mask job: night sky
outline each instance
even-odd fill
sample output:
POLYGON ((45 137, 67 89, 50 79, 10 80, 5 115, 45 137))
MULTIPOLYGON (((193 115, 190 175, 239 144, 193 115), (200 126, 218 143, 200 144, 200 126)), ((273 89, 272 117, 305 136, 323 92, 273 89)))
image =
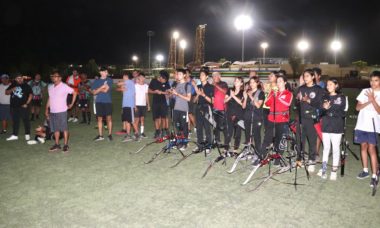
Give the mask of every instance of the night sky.
POLYGON ((156 33, 152 40, 152 56, 162 52, 167 60, 171 32, 176 29, 190 42, 185 61, 192 61, 196 25, 207 24, 206 33, 206 61, 215 61, 223 57, 232 60, 239 60, 241 55, 241 33, 234 28, 233 21, 235 16, 241 13, 251 14, 255 24, 246 34, 246 59, 262 56, 259 46, 260 41, 269 41, 268 57, 288 57, 295 48, 296 41, 304 35, 313 44, 307 55, 313 62, 332 61, 332 55, 328 47, 335 34, 344 42, 344 49, 338 57, 338 62, 345 63, 361 59, 373 64, 380 64, 380 1, 371 0, 361 1, 290 0, 270 0, 252 1, 230 0, 176 0, 168 1, 158 0, 146 1, 142 0, 104 1, 75 0, 61 1, 30 1, 2 0, 0 4, 0 18, 1 64, 11 64, 26 61, 54 64, 61 62, 86 63, 90 58, 95 58, 99 64, 130 64, 132 54, 147 56, 148 44, 147 30, 152 30, 156 33))

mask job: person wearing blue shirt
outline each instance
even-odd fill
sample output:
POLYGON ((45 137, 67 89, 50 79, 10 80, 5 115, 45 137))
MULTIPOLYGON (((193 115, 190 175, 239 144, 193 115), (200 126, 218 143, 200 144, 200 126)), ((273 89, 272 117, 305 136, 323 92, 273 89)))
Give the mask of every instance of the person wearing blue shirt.
POLYGON ((108 70, 104 67, 100 67, 100 78, 96 79, 91 87, 91 93, 96 96, 95 101, 95 106, 98 125, 98 133, 99 133, 97 137, 95 137, 94 141, 99 141, 104 140, 103 133, 103 118, 105 115, 108 129, 108 140, 112 142, 112 86, 113 82, 111 78, 108 77, 108 70))
POLYGON ((135 84, 133 80, 133 76, 126 72, 124 72, 123 75, 123 81, 119 82, 118 85, 119 88, 117 90, 123 93, 122 106, 122 116, 121 116, 123 124, 123 129, 127 133, 123 141, 123 142, 127 142, 132 140, 131 135, 130 137, 131 125, 134 129, 135 137, 136 142, 137 141, 139 140, 139 136, 138 132, 137 127, 134 123, 134 114, 136 94, 135 91, 135 84))

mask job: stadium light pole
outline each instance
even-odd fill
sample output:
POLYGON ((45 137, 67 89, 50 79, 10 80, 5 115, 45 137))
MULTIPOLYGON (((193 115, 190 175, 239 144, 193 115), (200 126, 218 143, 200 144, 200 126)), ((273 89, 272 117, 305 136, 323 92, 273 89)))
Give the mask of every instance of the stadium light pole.
POLYGON ((334 64, 338 63, 337 62, 337 52, 339 52, 342 48, 342 44, 339 40, 335 40, 331 42, 330 47, 332 50, 334 54, 334 64))
POLYGON ((159 63, 159 68, 161 68, 161 64, 164 58, 165 57, 161 54, 158 54, 156 57, 156 59, 159 63))
POLYGON ((260 46, 263 50, 263 64, 265 64, 265 58, 266 50, 269 46, 270 45, 266 42, 262 42, 260 45, 260 46))
POLYGON ((136 66, 134 65, 135 68, 137 66, 138 56, 134 55, 132 57, 132 61, 135 62, 136 66))
POLYGON ((178 31, 174 31, 172 36, 174 40, 174 69, 178 68, 177 67, 177 55, 176 57, 177 53, 176 55, 177 49, 177 39, 178 39, 180 34, 179 33, 178 31))
POLYGON ((240 31, 241 29, 242 33, 242 62, 244 62, 244 44, 245 30, 247 30, 251 28, 253 24, 253 22, 250 16, 246 15, 240 15, 235 18, 234 23, 235 28, 240 31))
POLYGON ((184 53, 187 46, 187 41, 183 39, 179 42, 180 49, 179 52, 179 62, 178 60, 180 67, 184 67, 185 65, 185 57, 184 53))
POLYGON ((148 41, 148 60, 149 74, 151 74, 151 37, 155 35, 154 31, 147 31, 148 41))
POLYGON ((302 64, 305 64, 305 52, 309 49, 310 45, 308 41, 306 40, 300 40, 297 45, 298 50, 301 52, 302 58, 302 64))

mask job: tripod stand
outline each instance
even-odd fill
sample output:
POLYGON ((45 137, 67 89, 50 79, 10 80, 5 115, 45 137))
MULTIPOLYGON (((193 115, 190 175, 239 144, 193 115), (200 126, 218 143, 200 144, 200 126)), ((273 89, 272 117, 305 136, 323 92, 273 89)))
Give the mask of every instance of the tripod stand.
MULTIPOLYGON (((223 165, 226 165, 227 152, 221 152, 220 149, 218 142, 216 140, 216 136, 215 136, 217 128, 216 124, 211 124, 213 129, 212 128, 213 135, 212 144, 211 142, 210 149, 212 149, 217 148, 219 155, 213 162, 212 160, 202 176, 203 179, 216 162, 217 163, 222 160, 223 160, 223 165)), ((226 120, 225 115, 225 113, 221 114, 215 111, 213 112, 209 112, 211 113, 213 118, 212 118, 214 121, 214 115, 216 115, 223 116, 224 120, 226 120)), ((206 151, 205 149, 205 156, 207 156, 206 151)), ((219 127, 220 129, 220 126, 219 127)))
POLYGON ((344 132, 342 136, 341 147, 341 177, 345 176, 344 175, 345 167, 345 162, 347 154, 347 150, 351 152, 351 154, 356 158, 354 159, 359 160, 359 157, 350 149, 348 141, 347 141, 345 136, 346 132, 346 117, 344 117, 344 132))
POLYGON ((294 184, 296 191, 297 189, 297 185, 305 185, 303 184, 299 184, 297 183, 298 171, 298 167, 302 167, 302 163, 303 163, 306 174, 308 180, 310 179, 310 175, 306 165, 304 147, 303 149, 302 134, 302 128, 303 130, 302 120, 301 113, 302 115, 301 106, 301 101, 299 101, 298 106, 298 124, 298 135, 297 139, 299 140, 299 145, 297 153, 297 159, 295 167, 295 176, 293 186, 294 184), (302 162, 301 161, 298 161, 298 154, 302 160, 302 162))
POLYGON ((230 174, 234 172, 238 164, 241 160, 245 159, 246 161, 250 159, 255 160, 259 159, 258 158, 256 149, 254 145, 253 144, 253 138, 252 140, 253 132, 253 127, 254 111, 252 110, 250 125, 250 130, 249 141, 247 145, 245 145, 236 159, 233 165, 229 171, 227 172, 230 173, 230 174))

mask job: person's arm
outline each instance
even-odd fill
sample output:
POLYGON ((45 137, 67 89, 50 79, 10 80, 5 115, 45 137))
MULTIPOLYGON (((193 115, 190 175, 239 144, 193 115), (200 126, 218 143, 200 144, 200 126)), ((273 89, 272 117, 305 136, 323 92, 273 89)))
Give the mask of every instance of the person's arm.
POLYGON ((45 109, 45 113, 46 119, 49 119, 49 115, 50 101, 50 96, 47 101, 45 109))
POLYGON ((150 111, 151 110, 149 97, 149 93, 147 91, 146 93, 146 98, 147 110, 150 111))
POLYGON ((68 106, 68 109, 70 109, 74 106, 74 102, 76 101, 77 94, 74 89, 72 93, 73 96, 71 104, 68 106))
POLYGON ((235 95, 231 97, 240 105, 241 107, 242 105, 242 99, 239 98, 235 95))
POLYGON ((23 105, 22 106, 22 107, 27 108, 27 107, 31 102, 33 96, 32 93, 29 93, 28 99, 27 100, 25 104, 23 105))
POLYGON ((244 91, 243 96, 244 99, 242 104, 242 108, 245 109, 246 108, 247 100, 248 96, 247 91, 244 91))
POLYGON ((281 98, 281 96, 278 97, 279 102, 280 102, 286 106, 289 107, 291 105, 293 97, 293 95, 290 91, 285 97, 286 98, 281 98))
POLYGON ((11 94, 16 88, 17 87, 12 85, 8 87, 8 88, 5 92, 6 95, 11 95, 11 94))

